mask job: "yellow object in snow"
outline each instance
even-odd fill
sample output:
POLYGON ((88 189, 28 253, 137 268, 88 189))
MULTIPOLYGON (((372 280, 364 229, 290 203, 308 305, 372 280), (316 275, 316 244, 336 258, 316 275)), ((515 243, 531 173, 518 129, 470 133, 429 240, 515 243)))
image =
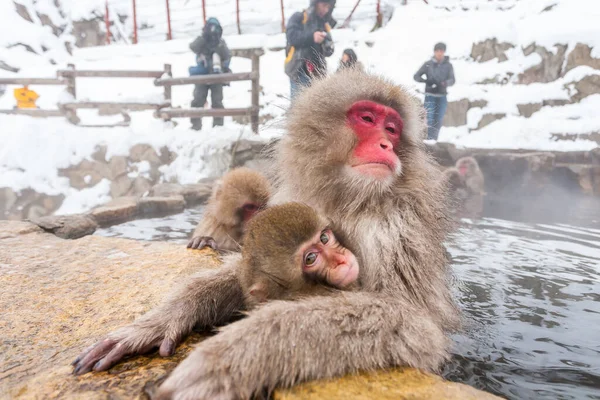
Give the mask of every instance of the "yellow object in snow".
POLYGON ((25 87, 14 89, 14 96, 17 102, 17 108, 22 109, 37 108, 35 103, 39 96, 36 92, 28 89, 28 86, 25 87))

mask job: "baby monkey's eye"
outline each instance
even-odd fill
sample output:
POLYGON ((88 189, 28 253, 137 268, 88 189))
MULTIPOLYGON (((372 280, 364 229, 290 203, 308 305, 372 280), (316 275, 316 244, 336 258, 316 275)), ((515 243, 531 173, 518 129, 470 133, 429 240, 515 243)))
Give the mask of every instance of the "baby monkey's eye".
POLYGON ((311 266, 315 263, 317 258, 317 254, 313 252, 309 252, 311 253, 306 254, 305 259, 305 265, 307 266, 311 266))
POLYGON ((320 240, 322 244, 326 244, 328 243, 330 239, 327 233, 326 232, 322 232, 320 238, 320 240))

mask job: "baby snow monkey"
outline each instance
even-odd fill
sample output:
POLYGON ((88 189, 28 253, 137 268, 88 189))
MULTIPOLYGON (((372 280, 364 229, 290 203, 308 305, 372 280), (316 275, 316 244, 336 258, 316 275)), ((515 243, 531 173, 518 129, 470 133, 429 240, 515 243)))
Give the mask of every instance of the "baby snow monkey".
POLYGON ((279 299, 289 300, 314 295, 330 295, 337 289, 351 290, 357 286, 359 267, 357 260, 353 253, 342 245, 330 228, 327 220, 318 215, 314 209, 301 203, 287 203, 269 208, 255 216, 248 224, 242 254, 242 262, 238 271, 239 280, 249 309, 265 301, 279 299))

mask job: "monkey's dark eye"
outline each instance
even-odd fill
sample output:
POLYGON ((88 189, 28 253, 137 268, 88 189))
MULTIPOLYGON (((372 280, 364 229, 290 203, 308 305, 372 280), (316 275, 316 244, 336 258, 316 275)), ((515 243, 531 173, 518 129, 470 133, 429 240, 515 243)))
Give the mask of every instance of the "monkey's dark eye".
POLYGON ((395 134, 396 132, 394 128, 392 127, 386 127, 385 129, 392 134, 395 134))
POLYGON ((328 233, 323 232, 320 237, 320 240, 322 244, 327 244, 329 241, 330 240, 328 235, 326 234, 328 233))
POLYGON ((366 122, 372 124, 374 123, 374 120, 372 116, 368 114, 361 116, 361 119, 366 122))
POLYGON ((309 252, 311 253, 306 254, 305 259, 305 265, 307 266, 311 266, 316 262, 317 258, 317 254, 313 252, 309 252))

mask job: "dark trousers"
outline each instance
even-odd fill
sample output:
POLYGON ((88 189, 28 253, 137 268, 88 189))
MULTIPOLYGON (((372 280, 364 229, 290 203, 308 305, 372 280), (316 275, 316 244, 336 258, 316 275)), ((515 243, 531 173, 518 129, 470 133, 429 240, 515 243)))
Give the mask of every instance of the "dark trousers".
MULTIPOLYGON (((211 93, 211 108, 216 109, 223 109, 223 84, 213 84, 211 85, 195 85, 193 96, 195 96, 191 104, 191 107, 196 108, 203 108, 207 100, 209 89, 211 93)), ((202 118, 191 118, 192 129, 199 130, 202 128, 202 118)), ((213 126, 223 126, 223 117, 213 117, 213 126)))
POLYGON ((437 140, 443 121, 447 106, 447 100, 446 96, 432 96, 426 94, 424 104, 424 106, 427 112, 428 134, 427 139, 432 140, 437 140))

